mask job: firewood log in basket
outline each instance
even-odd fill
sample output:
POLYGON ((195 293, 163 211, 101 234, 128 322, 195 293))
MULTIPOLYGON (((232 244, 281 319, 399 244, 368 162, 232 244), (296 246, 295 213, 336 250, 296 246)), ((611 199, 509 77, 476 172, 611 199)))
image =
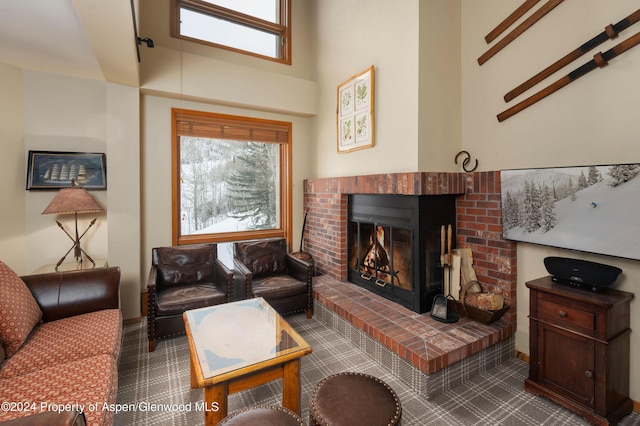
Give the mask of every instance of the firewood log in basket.
POLYGON ((480 281, 475 280, 465 283, 461 291, 460 299, 458 303, 459 311, 462 315, 474 320, 485 324, 489 324, 500 319, 509 308, 502 295, 494 293, 484 293, 480 281))

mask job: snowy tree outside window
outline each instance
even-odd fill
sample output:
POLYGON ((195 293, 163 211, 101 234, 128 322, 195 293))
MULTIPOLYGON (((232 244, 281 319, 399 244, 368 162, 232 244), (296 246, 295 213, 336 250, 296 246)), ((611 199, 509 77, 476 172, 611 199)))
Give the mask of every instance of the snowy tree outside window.
POLYGON ((173 223, 173 239, 176 244, 211 242, 223 243, 241 240, 274 237, 286 237, 289 233, 291 183, 289 141, 291 123, 174 109, 173 113, 175 138, 174 142, 173 223))

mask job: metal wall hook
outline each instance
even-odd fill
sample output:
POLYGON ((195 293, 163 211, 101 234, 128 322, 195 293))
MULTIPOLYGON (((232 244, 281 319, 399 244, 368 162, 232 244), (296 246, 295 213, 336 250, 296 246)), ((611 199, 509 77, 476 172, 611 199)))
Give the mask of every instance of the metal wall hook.
POLYGON ((465 155, 465 157, 463 161, 462 162, 462 167, 465 172, 472 172, 476 170, 478 166, 478 161, 476 158, 474 167, 470 169, 466 168, 470 162, 470 155, 468 151, 463 150, 456 154, 455 159, 455 164, 458 164, 458 159, 460 155, 465 155))

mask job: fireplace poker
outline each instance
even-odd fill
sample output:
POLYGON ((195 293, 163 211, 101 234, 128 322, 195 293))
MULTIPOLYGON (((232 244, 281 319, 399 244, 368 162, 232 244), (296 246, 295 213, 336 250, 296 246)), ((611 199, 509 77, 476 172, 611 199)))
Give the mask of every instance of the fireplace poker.
POLYGON ((450 224, 448 225, 447 234, 447 248, 446 261, 447 265, 451 265, 452 247, 452 225, 450 224))
POLYGON ((315 268, 313 257, 310 253, 303 251, 303 246, 304 236, 306 225, 308 210, 309 209, 305 209, 302 229, 301 233, 300 248, 298 252, 291 253, 292 255, 298 259, 311 263, 313 268, 315 268))
POLYGON ((445 229, 445 225, 441 225, 441 248, 440 263, 443 267, 445 264, 445 255, 446 257, 445 250, 445 241, 446 237, 445 235, 446 231, 445 229))

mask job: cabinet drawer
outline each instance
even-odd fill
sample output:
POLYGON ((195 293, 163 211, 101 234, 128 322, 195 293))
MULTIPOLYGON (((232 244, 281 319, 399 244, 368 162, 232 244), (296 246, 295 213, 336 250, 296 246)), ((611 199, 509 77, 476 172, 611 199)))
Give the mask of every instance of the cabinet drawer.
POLYGON ((538 301, 539 318, 554 324, 566 328, 593 335, 596 327, 595 322, 595 313, 593 305, 588 305, 558 302, 554 300, 545 298, 543 295, 538 301))

